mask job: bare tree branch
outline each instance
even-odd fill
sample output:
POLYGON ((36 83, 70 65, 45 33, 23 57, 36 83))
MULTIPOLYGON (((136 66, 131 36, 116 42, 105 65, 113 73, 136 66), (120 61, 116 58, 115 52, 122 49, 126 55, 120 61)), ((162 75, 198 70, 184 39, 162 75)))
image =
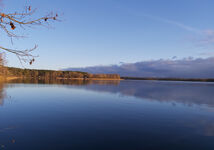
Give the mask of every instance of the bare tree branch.
MULTIPOLYGON (((49 22, 52 21, 59 21, 58 18, 58 14, 55 14, 51 13, 47 15, 37 18, 36 18, 32 16, 36 13, 36 9, 33 9, 33 11, 31 6, 29 6, 25 8, 23 12, 19 12, 9 13, 0 12, 0 30, 1 28, 11 40, 11 43, 13 43, 13 38, 21 38, 25 37, 21 35, 17 35, 15 32, 16 28, 20 27, 20 29, 24 29, 27 27, 46 25, 49 25, 49 22)), ((20 61, 20 62, 25 61, 23 62, 28 62, 31 64, 35 61, 35 57, 39 57, 33 55, 32 52, 34 50, 38 47, 37 46, 36 44, 33 48, 22 50, 6 48, 2 46, 0 46, 0 50, 1 49, 7 52, 12 53, 16 55, 20 61)))

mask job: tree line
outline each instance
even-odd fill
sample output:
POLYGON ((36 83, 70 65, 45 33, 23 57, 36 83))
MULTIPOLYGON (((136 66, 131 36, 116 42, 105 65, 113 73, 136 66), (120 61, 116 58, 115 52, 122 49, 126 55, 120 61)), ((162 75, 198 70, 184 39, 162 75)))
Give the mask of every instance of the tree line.
POLYGON ((7 76, 23 77, 30 78, 50 79, 71 79, 75 78, 86 79, 94 79, 92 78, 101 79, 120 79, 120 76, 117 74, 91 74, 86 72, 72 71, 60 71, 48 70, 44 70, 26 69, 22 69, 18 68, 8 67, 7 70, 7 76))

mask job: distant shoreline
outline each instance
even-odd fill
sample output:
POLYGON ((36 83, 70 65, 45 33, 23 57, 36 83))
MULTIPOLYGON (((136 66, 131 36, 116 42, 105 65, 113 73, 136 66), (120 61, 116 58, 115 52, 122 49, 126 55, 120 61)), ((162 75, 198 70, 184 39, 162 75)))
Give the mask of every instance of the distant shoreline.
POLYGON ((180 81, 199 82, 214 82, 214 78, 181 78, 161 77, 136 77, 122 76, 122 77, 118 74, 91 74, 86 72, 72 71, 64 71, 46 70, 26 69, 16 68, 10 67, 6 67, 6 73, 2 75, 1 76, 0 80, 11 80, 19 78, 26 78, 39 79, 62 80, 119 80, 117 81, 124 80, 147 80, 166 81, 180 81))
POLYGON ((86 79, 82 78, 57 78, 55 79, 62 80, 125 80, 123 79, 119 78, 121 79, 107 78, 84 78, 86 79))
MULTIPOLYGON (((58 77, 54 79, 59 80, 116 80, 120 81, 121 80, 125 80, 123 79, 106 78, 60 78, 58 77)), ((25 77, 11 76, 7 76, 9 77, 5 77, 5 78, 7 81, 19 79, 40 79, 38 80, 42 79, 46 79, 44 78, 39 78, 29 77, 25 77)), ((53 79, 51 78, 45 78, 48 79, 53 79)))
MULTIPOLYGON (((113 80, 118 80, 116 81, 126 80, 142 80, 159 81, 184 81, 189 82, 187 81, 192 82, 214 82, 214 78, 209 78, 205 79, 199 78, 157 78, 141 77, 121 77, 120 79, 108 78, 84 78, 86 79, 82 78, 62 78, 58 77, 58 78, 55 79, 58 80, 110 80, 108 81, 113 80)), ((32 78, 33 80, 33 77, 25 77, 9 76, 11 77, 6 77, 6 80, 22 79, 27 78, 25 79, 29 78, 32 78)), ((34 78, 37 79, 45 79, 43 78, 34 78)))
POLYGON ((201 78, 159 78, 151 77, 153 78, 145 77, 121 77, 121 79, 128 80, 149 80, 164 81, 184 81, 199 82, 214 82, 214 78, 203 78, 205 79, 201 78))

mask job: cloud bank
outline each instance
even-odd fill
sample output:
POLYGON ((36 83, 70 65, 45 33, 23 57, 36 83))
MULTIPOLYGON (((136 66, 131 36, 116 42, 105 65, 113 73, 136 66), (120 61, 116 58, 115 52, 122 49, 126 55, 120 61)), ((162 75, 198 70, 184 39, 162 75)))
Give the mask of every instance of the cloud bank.
POLYGON ((69 68, 63 70, 82 71, 83 71, 91 73, 101 73, 116 74, 120 74, 121 76, 142 77, 161 77, 182 78, 214 78, 214 57, 194 59, 190 57, 188 58, 181 59, 177 60, 173 59, 168 59, 164 60, 164 59, 157 60, 145 61, 133 63, 124 63, 120 65, 102 66, 96 66, 81 68, 69 68))

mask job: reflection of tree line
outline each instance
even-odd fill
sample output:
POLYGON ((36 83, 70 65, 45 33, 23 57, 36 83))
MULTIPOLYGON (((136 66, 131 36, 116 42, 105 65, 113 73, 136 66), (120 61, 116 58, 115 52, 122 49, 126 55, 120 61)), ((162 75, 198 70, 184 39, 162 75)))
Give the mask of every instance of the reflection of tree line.
POLYGON ((29 78, 24 79, 20 78, 21 79, 17 79, 8 81, 8 83, 18 83, 31 84, 29 83, 38 84, 59 84, 76 85, 88 85, 92 84, 105 85, 118 85, 120 82, 120 80, 80 80, 72 79, 74 80, 70 79, 53 79, 47 78, 43 79, 29 78))
POLYGON ((146 100, 164 102, 174 102, 181 103, 189 105, 196 104, 200 105, 205 104, 209 106, 214 107, 214 93, 213 95, 214 88, 214 84, 197 83, 185 82, 186 83, 178 82, 171 82, 149 81, 129 81, 123 80, 125 81, 115 80, 74 80, 54 79, 56 80, 50 79, 45 79, 41 80, 35 79, 18 79, 10 81, 10 83, 24 83, 47 84, 62 84, 73 85, 75 86, 80 85, 77 87, 90 90, 102 92, 119 93, 122 95, 132 96, 146 100), (86 86, 80 86, 82 85, 88 85, 86 86), (102 86, 106 84, 108 86, 102 86))
POLYGON ((3 105, 4 103, 4 99, 6 95, 4 91, 4 83, 0 83, 0 105, 3 105))
MULTIPOLYGON (((61 84, 68 85, 80 86, 85 85, 115 85, 113 86, 119 85, 120 81, 121 80, 74 80, 76 79, 72 80, 68 79, 69 80, 63 79, 42 79, 28 78, 24 79, 20 78, 21 79, 10 80, 6 82, 9 83, 13 83, 32 84, 56 84, 63 85, 61 84)), ((6 83, 2 82, 0 82, 0 106, 4 104, 4 100, 6 96, 5 90, 4 90, 6 83)))

